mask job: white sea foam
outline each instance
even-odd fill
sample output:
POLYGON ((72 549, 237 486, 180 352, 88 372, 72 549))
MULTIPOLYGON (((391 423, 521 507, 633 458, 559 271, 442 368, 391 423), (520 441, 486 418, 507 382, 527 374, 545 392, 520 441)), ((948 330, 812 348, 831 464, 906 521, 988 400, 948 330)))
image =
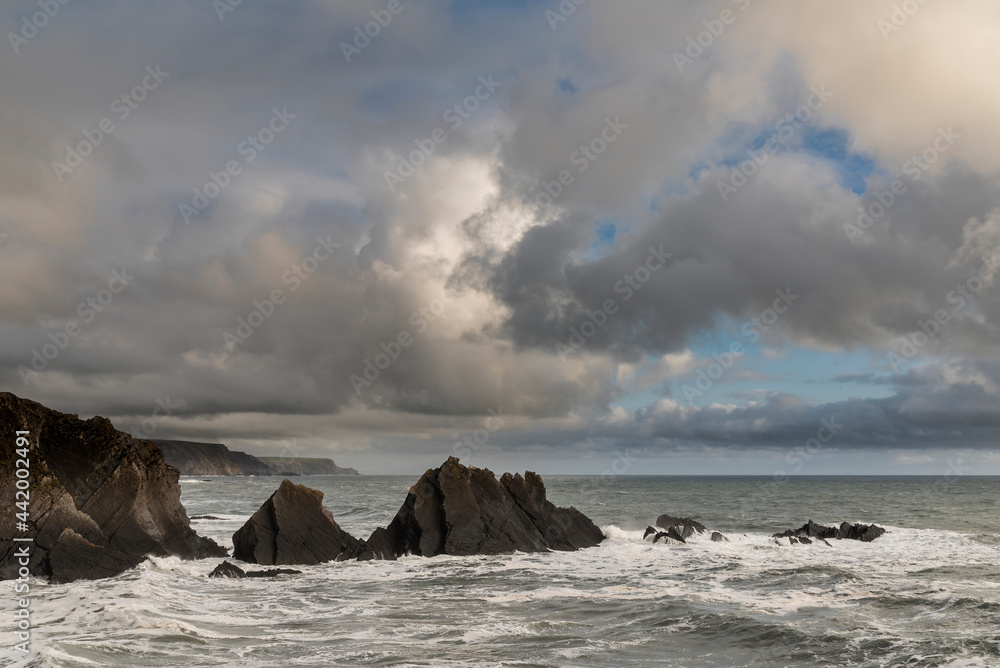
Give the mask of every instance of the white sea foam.
MULTIPOLYGON (((152 558, 124 575, 102 581, 57 585, 37 584, 34 602, 37 623, 36 666, 155 665, 167 653, 173 666, 236 664, 243 666, 408 665, 456 666, 463 665, 661 665, 667 656, 684 666, 742 666, 756 656, 776 657, 765 665, 852 664, 870 666, 908 665, 974 668, 1000 664, 997 628, 1000 624, 1000 543, 981 534, 887 526, 890 532, 871 543, 833 540, 830 545, 776 545, 767 531, 726 532, 727 542, 713 543, 707 534, 692 537, 687 544, 652 544, 641 539, 650 512, 622 513, 622 520, 602 523, 607 540, 596 548, 574 552, 465 557, 406 557, 394 562, 348 562, 295 567, 303 574, 274 579, 216 580, 206 576, 221 560, 184 561, 176 558, 152 558), (781 652, 800 652, 788 660, 781 652)), ((252 512, 272 489, 267 480, 251 486, 225 481, 186 490, 200 514, 212 514, 222 521, 195 521, 196 530, 226 543, 248 515, 232 511, 237 507, 252 512)), ((373 511, 351 499, 344 507, 358 509, 351 532, 366 537, 370 518, 396 511, 391 499, 373 511)))

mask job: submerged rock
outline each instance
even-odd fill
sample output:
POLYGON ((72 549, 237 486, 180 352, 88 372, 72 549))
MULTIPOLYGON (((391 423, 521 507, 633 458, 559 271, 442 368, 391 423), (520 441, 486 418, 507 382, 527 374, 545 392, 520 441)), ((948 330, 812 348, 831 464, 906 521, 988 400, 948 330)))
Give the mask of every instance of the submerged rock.
POLYGON ((0 484, 0 579, 16 579, 18 564, 13 555, 19 544, 12 542, 13 537, 25 535, 35 538, 28 567, 32 575, 49 577, 54 583, 114 576, 141 563, 147 556, 177 556, 187 559, 227 556, 227 551, 210 539, 197 536, 180 501, 179 472, 166 464, 159 448, 152 441, 137 439, 115 429, 108 419, 97 416, 85 421, 8 393, 0 393, 0 431, 6 435, 0 448, 0 471, 13 472, 17 458, 15 431, 29 431, 29 531, 15 531, 15 512, 25 512, 15 506, 15 475, 3 475, 0 484))
POLYGON ((290 569, 272 569, 257 571, 245 571, 237 566, 227 561, 223 561, 220 565, 215 568, 208 576, 212 578, 252 578, 275 577, 281 575, 286 575, 301 574, 301 571, 290 569))
POLYGON ((729 542, 725 535, 718 531, 714 531, 711 535, 711 541, 716 542, 729 542))
POLYGON ((864 542, 870 542, 886 533, 885 529, 876 525, 852 524, 845 521, 838 528, 815 524, 811 519, 804 525, 796 530, 789 529, 784 532, 773 534, 772 538, 789 538, 790 542, 812 542, 807 540, 803 541, 802 538, 816 538, 829 545, 825 539, 845 539, 858 540, 864 542), (798 539, 797 541, 791 540, 793 538, 798 539))
POLYGON ((490 470, 463 466, 457 458, 451 457, 439 468, 428 470, 410 490, 402 506, 388 527, 377 529, 367 541, 360 559, 393 559, 406 554, 433 556, 440 554, 460 555, 497 554, 515 551, 534 552, 549 550, 573 550, 598 545, 604 538, 602 532, 585 516, 574 508, 558 508, 546 499, 546 490, 541 478, 531 471, 523 475, 506 473, 498 480, 490 470))
POLYGON ((297 564, 312 565, 329 561, 353 559, 359 555, 365 547, 364 543, 341 529, 330 512, 322 506, 323 493, 284 479, 277 490, 233 536, 234 548, 233 557, 249 563, 268 565, 297 564))

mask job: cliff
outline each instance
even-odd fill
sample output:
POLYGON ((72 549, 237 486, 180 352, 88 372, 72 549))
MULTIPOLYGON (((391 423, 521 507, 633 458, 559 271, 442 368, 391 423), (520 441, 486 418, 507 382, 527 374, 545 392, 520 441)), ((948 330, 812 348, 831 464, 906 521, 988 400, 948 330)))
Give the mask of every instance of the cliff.
POLYGON ((97 416, 85 421, 8 393, 0 393, 0 492, 0 580, 18 577, 16 551, 30 545, 29 572, 36 576, 46 576, 57 582, 113 576, 137 565, 148 556, 177 556, 188 559, 223 556, 228 552, 211 540, 198 536, 192 529, 181 501, 177 470, 166 463, 157 445, 116 430, 108 419, 97 416), (15 469, 28 471, 28 490, 18 490, 15 469), (27 492, 28 501, 17 507, 16 491, 27 492), (17 444, 16 431, 27 431, 27 443, 17 444), (14 538, 32 537, 32 543, 13 543, 14 538), (27 528, 17 526, 26 519, 27 528))
POLYGON ((155 441, 162 451, 167 463, 177 468, 182 475, 198 476, 207 475, 234 476, 246 476, 250 475, 263 476, 272 475, 268 465, 252 455, 238 451, 230 451, 225 445, 219 444, 166 440, 155 441))
POLYGON ((290 473, 301 475, 360 475, 355 468, 344 468, 337 466, 333 460, 324 458, 298 458, 276 457, 260 457, 259 459, 268 466, 273 475, 286 475, 290 473))

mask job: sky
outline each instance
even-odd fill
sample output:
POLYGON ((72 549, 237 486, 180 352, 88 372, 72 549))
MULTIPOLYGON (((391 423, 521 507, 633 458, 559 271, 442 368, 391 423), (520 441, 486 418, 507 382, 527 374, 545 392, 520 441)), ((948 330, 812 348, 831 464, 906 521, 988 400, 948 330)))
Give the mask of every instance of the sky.
POLYGON ((994 0, 812 2, 636 0, 292 0, 280 3, 192 0, 163 3, 10 0, 0 10, 0 223, 0 389, 82 417, 101 415, 135 436, 215 442, 258 455, 322 456, 371 474, 419 473, 454 454, 470 465, 554 474, 917 474, 946 476, 1000 473, 1000 290, 995 275, 1000 267, 1000 7, 994 0))

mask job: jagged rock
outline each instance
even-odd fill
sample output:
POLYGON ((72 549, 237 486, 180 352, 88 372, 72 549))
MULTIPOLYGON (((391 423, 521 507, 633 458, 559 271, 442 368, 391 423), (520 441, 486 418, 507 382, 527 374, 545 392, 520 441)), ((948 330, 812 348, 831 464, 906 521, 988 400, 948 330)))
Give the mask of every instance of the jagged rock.
POLYGON ((655 544, 662 541, 666 543, 677 542, 675 539, 668 536, 667 532, 660 531, 653 527, 648 526, 644 534, 643 539, 648 542, 651 542, 655 544))
POLYGON ((227 551, 210 539, 200 537, 192 530, 181 502, 177 470, 167 465, 159 448, 151 441, 137 439, 115 429, 109 420, 98 416, 85 421, 8 393, 0 393, 0 433, 5 434, 0 447, 0 471, 14 472, 16 453, 15 430, 29 431, 30 488, 29 531, 15 531, 15 476, 3 475, 0 482, 0 580, 17 578, 14 536, 31 535, 34 539, 29 569, 32 575, 49 577, 54 583, 113 576, 137 565, 148 556, 177 556, 187 559, 227 556, 227 551))
POLYGON ((728 542, 728 539, 721 532, 715 531, 711 533, 711 541, 716 542, 728 542))
POLYGON ((773 534, 772 538, 790 537, 800 538, 804 537, 818 539, 829 545, 825 539, 846 539, 859 540, 863 542, 870 542, 886 533, 885 529, 876 525, 851 524, 845 521, 838 527, 832 527, 816 524, 810 519, 805 526, 795 530, 786 530, 785 532, 773 534))
POLYGON ((341 529, 330 512, 322 506, 323 493, 284 479, 277 490, 233 536, 234 548, 233 557, 246 562, 265 565, 317 564, 330 561, 353 559, 361 553, 366 544, 341 529))
POLYGON ((270 569, 258 571, 244 571, 237 566, 225 560, 209 574, 209 577, 216 578, 252 578, 275 577, 281 575, 286 575, 301 574, 301 571, 290 569, 270 569))
POLYGON ((706 527, 698 522, 688 518, 678 518, 665 514, 658 517, 656 521, 656 526, 665 530, 669 533, 673 528, 679 536, 682 543, 686 539, 697 533, 699 534, 708 531, 706 527))
POLYGON ((361 559, 391 559, 407 554, 430 556, 441 554, 461 555, 506 553, 516 551, 574 550, 599 544, 605 538, 600 530, 585 516, 574 508, 557 508, 547 500, 544 484, 537 474, 528 471, 524 476, 504 474, 499 481, 490 470, 464 466, 451 456, 440 468, 428 470, 410 490, 402 506, 388 527, 376 530, 367 541, 361 559))
POLYGON ((885 529, 875 525, 851 524, 847 522, 843 522, 840 526, 838 533, 837 538, 859 540, 862 542, 871 542, 886 533, 885 529))

